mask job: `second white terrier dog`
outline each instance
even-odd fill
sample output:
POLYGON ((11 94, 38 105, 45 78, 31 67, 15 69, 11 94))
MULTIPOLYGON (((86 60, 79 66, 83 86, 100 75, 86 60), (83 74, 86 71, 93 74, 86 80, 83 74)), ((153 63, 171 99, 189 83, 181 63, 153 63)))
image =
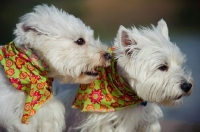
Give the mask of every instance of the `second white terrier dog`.
POLYGON ((177 106, 181 104, 183 96, 189 96, 192 90, 193 80, 190 73, 182 66, 185 62, 185 56, 176 45, 170 42, 168 34, 168 29, 164 20, 159 20, 157 27, 136 29, 135 26, 128 30, 122 26, 119 29, 114 45, 113 55, 116 61, 117 62, 111 64, 111 66, 104 69, 102 76, 103 79, 99 78, 100 82, 91 83, 90 85, 81 85, 76 94, 77 88, 73 87, 70 85, 64 85, 67 89, 64 94, 66 98, 62 98, 66 105, 66 123, 68 132, 80 131, 83 132, 137 132, 141 131, 148 132, 160 132, 161 128, 158 119, 163 116, 162 112, 158 105, 158 104, 166 106, 177 106), (73 102, 73 106, 79 109, 72 109, 71 106, 73 102))
POLYGON ((94 39, 93 31, 80 20, 69 14, 52 6, 50 7, 46 5, 41 5, 35 7, 33 12, 27 14, 22 17, 20 23, 17 24, 17 27, 14 33, 16 37, 14 41, 4 46, 0 50, 0 61, 2 65, 0 65, 0 127, 4 128, 9 132, 59 132, 63 131, 65 127, 64 112, 64 106, 53 96, 51 87, 52 83, 52 78, 56 78, 63 82, 84 83, 89 83, 97 78, 98 74, 95 70, 96 67, 103 66, 108 66, 110 62, 110 55, 107 51, 106 46, 102 45, 100 41, 94 39))

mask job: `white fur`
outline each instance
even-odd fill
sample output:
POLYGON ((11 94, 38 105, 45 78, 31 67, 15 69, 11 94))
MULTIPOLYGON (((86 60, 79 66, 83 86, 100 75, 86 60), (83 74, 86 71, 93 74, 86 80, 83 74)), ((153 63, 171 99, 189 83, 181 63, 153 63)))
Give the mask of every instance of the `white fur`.
POLYGON ((56 87, 65 87, 66 89, 65 93, 61 93, 66 96, 59 95, 65 104, 66 110, 66 120, 67 132, 73 132, 77 131, 86 132, 153 132, 160 132, 161 128, 158 119, 163 116, 162 112, 158 105, 173 106, 179 106, 182 102, 182 96, 186 96, 190 95, 192 88, 187 92, 184 92, 181 88, 181 84, 186 83, 193 83, 191 73, 184 68, 185 56, 176 45, 169 41, 168 30, 167 26, 164 20, 160 20, 156 28, 153 24, 151 28, 144 28, 138 29, 134 27, 127 29, 122 26, 121 25, 114 43, 115 50, 113 51, 118 64, 118 72, 128 83, 137 94, 139 97, 148 102, 147 106, 139 105, 114 112, 103 113, 91 112, 80 112, 80 110, 72 109, 71 106, 77 89, 68 85, 61 86, 59 85, 56 87), (165 70, 161 70, 163 65, 165 70), (177 98, 180 96, 181 94, 181 98, 177 98))
MULTIPOLYGON (((81 20, 72 16, 61 10, 59 10, 53 6, 42 5, 34 7, 34 12, 28 13, 21 17, 20 21, 17 25, 17 27, 14 32, 16 36, 14 41, 18 47, 22 45, 31 50, 40 57, 40 59, 46 63, 50 67, 50 71, 49 76, 58 79, 63 82, 86 83, 92 82, 97 76, 90 76, 85 74, 85 72, 92 71, 99 66, 105 66, 109 65, 109 58, 104 56, 107 52, 107 47, 100 42, 99 40, 95 40, 93 34, 93 30, 89 27, 84 24, 81 20), (78 45, 76 41, 81 38, 86 42, 82 45, 78 45)), ((8 80, 6 76, 2 66, 0 66, 0 126, 5 128, 9 132, 60 132, 64 130, 65 126, 64 114, 65 112, 64 106, 54 96, 43 106, 39 109, 35 115, 30 118, 29 124, 22 124, 21 120, 23 112, 25 100, 27 95, 22 91, 16 90, 13 86, 8 80)))

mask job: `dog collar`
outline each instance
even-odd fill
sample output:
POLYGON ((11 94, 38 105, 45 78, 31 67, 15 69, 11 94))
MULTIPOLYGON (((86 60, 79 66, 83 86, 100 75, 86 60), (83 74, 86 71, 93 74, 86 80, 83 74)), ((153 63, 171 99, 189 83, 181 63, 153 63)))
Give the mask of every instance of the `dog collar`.
POLYGON ((49 71, 48 67, 34 54, 29 50, 23 47, 19 47, 21 48, 15 46, 14 42, 10 42, 10 43, 4 46, 0 49, 0 61, 4 68, 6 74, 9 80, 17 90, 21 90, 28 94, 27 95, 26 101, 24 106, 24 110, 22 118, 22 123, 28 123, 30 117, 34 115, 39 108, 51 98, 52 94, 52 83, 53 79, 48 77, 47 74, 49 71))
MULTIPOLYGON (((104 112, 117 111, 125 108, 126 107, 134 106, 143 102, 143 100, 139 98, 136 94, 123 79, 124 78, 120 77, 117 71, 117 61, 114 59, 112 59, 111 66, 104 68, 100 68, 98 72, 99 72, 99 78, 92 83, 90 84, 81 84, 79 88, 74 101, 72 107, 80 109, 85 112, 85 111, 92 112, 104 112)), ((112 50, 110 47, 109 51, 112 50)))

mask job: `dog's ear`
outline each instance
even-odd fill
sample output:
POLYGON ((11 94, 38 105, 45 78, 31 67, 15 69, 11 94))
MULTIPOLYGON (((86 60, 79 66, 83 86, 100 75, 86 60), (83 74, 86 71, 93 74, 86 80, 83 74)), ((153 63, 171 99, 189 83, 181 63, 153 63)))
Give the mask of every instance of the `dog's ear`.
POLYGON ((16 26, 18 33, 22 34, 23 32, 24 34, 24 31, 22 27, 23 24, 21 23, 17 24, 16 25, 16 26))
POLYGON ((29 26, 24 23, 20 23, 16 25, 17 29, 19 33, 23 34, 27 32, 31 32, 35 33, 39 35, 41 34, 48 35, 48 34, 39 29, 35 27, 29 26))
POLYGON ((129 37, 130 31, 123 26, 121 25, 118 32, 119 36, 119 40, 122 40, 120 42, 123 47, 127 47, 131 45, 136 45, 137 44, 135 40, 130 39, 130 35, 129 37))
POLYGON ((158 22, 157 29, 160 30, 164 37, 168 40, 169 40, 168 32, 168 28, 166 22, 162 19, 158 22))
POLYGON ((118 33, 118 39, 120 43, 121 48, 123 48, 125 52, 125 54, 130 56, 132 53, 132 51, 130 49, 132 45, 137 45, 137 42, 131 38, 130 34, 132 33, 129 31, 129 30, 122 26, 120 26, 118 33))

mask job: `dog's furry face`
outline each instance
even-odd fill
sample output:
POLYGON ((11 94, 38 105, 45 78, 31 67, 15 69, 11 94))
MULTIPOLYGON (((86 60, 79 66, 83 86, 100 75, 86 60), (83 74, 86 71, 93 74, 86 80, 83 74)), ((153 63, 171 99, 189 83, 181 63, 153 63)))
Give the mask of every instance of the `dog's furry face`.
POLYGON ((97 77, 97 73, 95 70, 96 67, 103 66, 108 66, 110 57, 107 51, 107 47, 98 40, 94 40, 93 31, 90 27, 86 26, 81 20, 72 16, 61 10, 59 10, 53 6, 50 7, 46 5, 41 5, 35 7, 33 12, 23 15, 19 24, 17 24, 17 28, 14 33, 16 36, 15 40, 14 40, 17 45, 23 45, 28 48, 33 50, 50 68, 51 71, 50 76, 55 77, 60 79, 64 82, 89 83, 93 81, 97 77))
POLYGON ((193 80, 189 71, 183 66, 186 60, 184 55, 176 45, 170 42, 168 34, 168 29, 166 24, 164 20, 160 20, 155 28, 152 24, 152 28, 145 28, 137 29, 133 26, 131 29, 127 29, 122 26, 120 28, 114 45, 116 49, 115 54, 118 61, 119 66, 121 67, 120 70, 123 74, 122 75, 128 82, 139 96, 144 100, 151 102, 155 102, 159 104, 165 105, 176 106, 182 103, 182 97, 190 95, 192 90, 193 80))

